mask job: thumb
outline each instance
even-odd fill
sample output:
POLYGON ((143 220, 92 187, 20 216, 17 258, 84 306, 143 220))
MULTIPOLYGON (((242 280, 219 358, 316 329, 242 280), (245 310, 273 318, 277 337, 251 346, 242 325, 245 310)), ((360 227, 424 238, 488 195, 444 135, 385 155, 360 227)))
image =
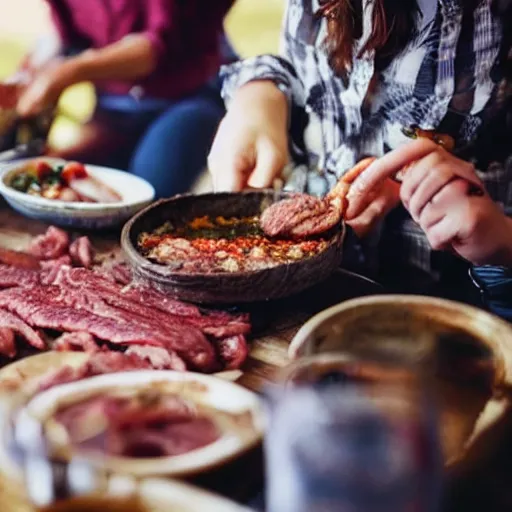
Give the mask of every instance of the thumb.
POLYGON ((271 186, 275 178, 280 175, 287 162, 286 156, 278 150, 274 144, 269 139, 263 139, 258 142, 256 149, 256 165, 248 181, 248 186, 255 188, 263 188, 271 186))

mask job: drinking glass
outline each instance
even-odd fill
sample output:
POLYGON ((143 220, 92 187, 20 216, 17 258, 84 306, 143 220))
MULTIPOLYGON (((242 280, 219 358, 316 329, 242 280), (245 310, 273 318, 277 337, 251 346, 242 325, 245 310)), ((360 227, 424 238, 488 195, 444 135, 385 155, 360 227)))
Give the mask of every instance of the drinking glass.
POLYGON ((423 385, 423 376, 404 366, 359 359, 346 355, 324 354, 299 361, 286 369, 280 386, 269 389, 267 393, 268 421, 265 442, 266 472, 266 499, 268 512, 432 512, 438 509, 443 465, 437 429, 437 417, 434 405, 423 385))

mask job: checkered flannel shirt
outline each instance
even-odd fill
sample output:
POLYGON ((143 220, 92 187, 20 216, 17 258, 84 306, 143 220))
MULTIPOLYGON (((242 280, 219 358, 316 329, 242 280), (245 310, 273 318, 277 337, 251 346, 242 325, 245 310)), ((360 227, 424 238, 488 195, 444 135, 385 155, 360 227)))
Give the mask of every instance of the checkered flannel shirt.
MULTIPOLYGON (((368 103, 370 81, 375 73, 374 55, 370 53, 355 59, 348 80, 344 81, 332 72, 325 47, 326 20, 316 15, 319 0, 288 0, 282 33, 280 55, 264 55, 244 60, 222 69, 223 95, 227 104, 238 88, 252 80, 267 79, 274 81, 287 96, 290 107, 291 156, 296 166, 288 181, 288 188, 318 195, 324 195, 341 175, 365 155, 379 156, 408 141, 402 130, 406 127, 416 126, 451 134, 456 139, 456 151, 462 158, 473 161, 491 196, 512 216, 512 135, 505 130, 505 101, 510 95, 510 82, 504 79, 502 70, 510 47, 505 34, 503 20, 494 14, 490 0, 484 0, 472 11, 463 10, 464 0, 439 0, 429 19, 422 7, 436 0, 420 0, 420 13, 416 34, 407 47, 386 69, 377 73, 378 80, 368 103)), ((431 248, 423 232, 405 213, 399 223, 389 228, 400 239, 402 261, 435 275, 431 248)), ((373 0, 363 0, 363 35, 353 49, 356 56, 371 33, 373 0)), ((373 237, 373 248, 377 249, 382 229, 387 227, 384 221, 373 237)))

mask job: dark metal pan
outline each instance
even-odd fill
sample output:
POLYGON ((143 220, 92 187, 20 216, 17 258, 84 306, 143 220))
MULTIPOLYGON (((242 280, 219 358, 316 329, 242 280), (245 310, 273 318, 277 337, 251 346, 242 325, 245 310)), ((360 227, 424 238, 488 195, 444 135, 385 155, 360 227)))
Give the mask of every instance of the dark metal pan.
POLYGON ((294 295, 324 280, 339 266, 342 256, 342 246, 346 227, 341 223, 330 236, 329 243, 326 249, 318 255, 295 262, 257 271, 224 273, 183 273, 170 266, 157 264, 144 257, 137 249, 137 240, 141 233, 150 232, 169 221, 176 226, 183 225, 198 217, 205 216, 244 217, 258 215, 275 201, 288 197, 288 193, 282 192, 276 195, 272 189, 262 191, 247 191, 240 193, 228 193, 193 195, 183 195, 158 201, 137 214, 125 225, 121 237, 121 244, 125 254, 132 267, 136 278, 143 283, 150 284, 173 298, 203 304, 233 305, 282 298, 294 295))

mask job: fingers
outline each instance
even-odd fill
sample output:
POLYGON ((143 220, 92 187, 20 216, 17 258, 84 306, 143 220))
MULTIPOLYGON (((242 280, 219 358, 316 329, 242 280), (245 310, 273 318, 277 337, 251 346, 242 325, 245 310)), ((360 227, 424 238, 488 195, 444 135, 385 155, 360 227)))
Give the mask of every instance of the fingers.
POLYGON ((353 203, 352 197, 349 190, 347 197, 348 201, 348 206, 346 210, 345 216, 346 220, 350 220, 355 218, 363 214, 370 204, 375 200, 378 195, 378 191, 374 190, 359 198, 357 204, 353 203))
POLYGON ((245 147, 236 153, 227 153, 221 156, 218 154, 217 150, 212 150, 208 159, 208 165, 209 171, 212 177, 213 187, 215 192, 240 192, 246 185, 247 179, 254 166, 254 152, 249 148, 245 147))
POLYGON ((46 90, 44 86, 36 80, 33 84, 28 87, 21 95, 16 107, 18 114, 22 117, 27 117, 34 116, 40 113, 45 108, 44 99, 46 94, 46 90))
MULTIPOLYGON (((427 139, 419 139, 400 147, 388 153, 375 161, 365 170, 361 174, 353 183, 351 189, 351 194, 356 197, 364 194, 388 178, 392 177, 404 167, 414 162, 418 162, 432 153, 436 153, 444 160, 451 162, 453 166, 453 171, 457 176, 465 179, 476 186, 482 188, 481 182, 477 176, 472 165, 456 158, 432 141, 427 139)), ((406 178, 409 172, 405 173, 406 178)))
POLYGON ((208 158, 208 167, 212 177, 215 192, 239 192, 248 186, 254 188, 263 188, 271 186, 275 178, 279 176, 287 162, 287 152, 280 151, 278 147, 270 138, 263 136, 257 136, 252 130, 248 129, 236 132, 226 117, 221 123, 208 158))
POLYGON ((413 219, 418 222, 422 212, 426 205, 430 203, 441 190, 451 182, 457 179, 448 167, 442 166, 434 172, 426 174, 423 180, 419 181, 416 188, 410 194, 410 188, 405 189, 402 185, 401 194, 401 198, 405 206, 409 211, 413 219))
POLYGON ((276 177, 279 177, 287 162, 287 157, 277 150, 274 144, 268 139, 260 139, 257 144, 255 157, 256 161, 256 165, 249 178, 248 185, 254 188, 262 188, 271 187, 276 177))
POLYGON ((377 224, 390 210, 396 206, 398 194, 388 190, 387 192, 376 196, 366 207, 361 214, 351 218, 346 221, 348 225, 352 227, 356 234, 361 238, 365 236, 373 230, 377 224))
POLYGON ((377 159, 374 157, 367 157, 358 162, 355 166, 343 175, 341 179, 346 183, 351 184, 377 159))
POLYGON ((361 215, 346 222, 354 231, 359 238, 363 238, 368 235, 376 225, 382 218, 385 213, 385 206, 381 200, 376 200, 368 205, 361 215))
POLYGON ((442 250, 452 245, 452 243, 458 236, 461 220, 458 215, 449 215, 451 216, 446 216, 440 221, 429 229, 427 233, 427 238, 433 250, 442 250))
POLYGON ((350 189, 347 196, 348 200, 348 206, 345 217, 350 220, 359 216, 367 209, 368 205, 375 201, 375 198, 379 196, 386 196, 387 200, 391 197, 396 198, 396 204, 398 204, 400 185, 389 179, 387 181, 363 195, 355 195, 351 193, 353 189, 350 189))
POLYGON ((392 177, 405 166, 426 156, 440 149, 438 145, 427 139, 419 139, 411 143, 400 147, 388 153, 382 157, 374 161, 353 183, 351 193, 360 195, 365 193, 387 179, 392 177))
POLYGON ((461 204, 461 201, 467 201, 467 195, 470 185, 464 180, 460 179, 456 179, 445 186, 426 204, 422 210, 420 215, 416 221, 426 233, 435 225, 441 221, 445 216, 453 214, 454 208, 461 204))
POLYGON ((255 154, 253 138, 250 133, 240 133, 235 137, 226 116, 222 122, 221 122, 208 157, 208 169, 212 177, 213 187, 215 192, 237 192, 242 190, 246 186, 248 177, 253 170, 255 165, 255 154))

